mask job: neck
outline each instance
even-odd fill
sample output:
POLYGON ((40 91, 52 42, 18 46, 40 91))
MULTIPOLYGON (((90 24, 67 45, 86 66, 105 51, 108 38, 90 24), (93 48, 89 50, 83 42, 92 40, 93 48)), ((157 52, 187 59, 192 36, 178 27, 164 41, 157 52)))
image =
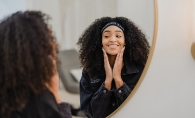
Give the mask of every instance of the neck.
POLYGON ((108 55, 109 65, 110 63, 111 68, 113 68, 115 63, 116 57, 118 55, 108 55))

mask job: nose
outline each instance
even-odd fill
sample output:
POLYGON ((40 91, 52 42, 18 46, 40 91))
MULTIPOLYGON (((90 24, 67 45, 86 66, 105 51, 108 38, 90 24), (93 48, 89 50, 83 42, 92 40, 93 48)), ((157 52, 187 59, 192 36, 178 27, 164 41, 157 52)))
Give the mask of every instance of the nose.
POLYGON ((117 37, 114 36, 110 37, 110 42, 116 42, 116 38, 117 37))

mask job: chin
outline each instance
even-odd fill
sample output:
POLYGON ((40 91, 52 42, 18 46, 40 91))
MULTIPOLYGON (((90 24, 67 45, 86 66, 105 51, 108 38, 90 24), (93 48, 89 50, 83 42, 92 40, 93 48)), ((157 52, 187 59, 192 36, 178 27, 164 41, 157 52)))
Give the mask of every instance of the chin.
POLYGON ((114 56, 118 54, 120 52, 107 52, 107 54, 114 56))
POLYGON ((122 49, 123 48, 114 49, 112 50, 108 48, 104 48, 107 54, 114 56, 118 54, 122 49))

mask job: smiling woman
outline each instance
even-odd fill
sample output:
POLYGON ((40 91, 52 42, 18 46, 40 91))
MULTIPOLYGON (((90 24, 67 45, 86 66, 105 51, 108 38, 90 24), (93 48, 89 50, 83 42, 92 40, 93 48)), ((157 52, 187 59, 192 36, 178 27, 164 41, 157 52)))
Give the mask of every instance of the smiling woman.
POLYGON ((82 66, 84 67, 80 83, 80 95, 81 109, 88 117, 99 118, 103 118, 107 116, 120 106, 123 102, 129 95, 134 88, 141 75, 147 59, 149 52, 149 44, 145 36, 139 28, 130 20, 124 17, 117 17, 113 18, 109 17, 103 17, 94 21, 84 32, 77 43, 80 47, 80 58, 82 66))

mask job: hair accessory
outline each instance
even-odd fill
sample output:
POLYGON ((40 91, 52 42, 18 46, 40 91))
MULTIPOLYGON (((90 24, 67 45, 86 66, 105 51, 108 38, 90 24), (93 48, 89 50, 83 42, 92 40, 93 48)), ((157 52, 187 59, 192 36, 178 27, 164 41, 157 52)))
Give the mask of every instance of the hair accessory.
POLYGON ((111 25, 113 25, 119 27, 123 32, 124 30, 124 29, 119 23, 115 22, 111 22, 107 23, 102 29, 101 31, 102 33, 104 29, 111 25))

